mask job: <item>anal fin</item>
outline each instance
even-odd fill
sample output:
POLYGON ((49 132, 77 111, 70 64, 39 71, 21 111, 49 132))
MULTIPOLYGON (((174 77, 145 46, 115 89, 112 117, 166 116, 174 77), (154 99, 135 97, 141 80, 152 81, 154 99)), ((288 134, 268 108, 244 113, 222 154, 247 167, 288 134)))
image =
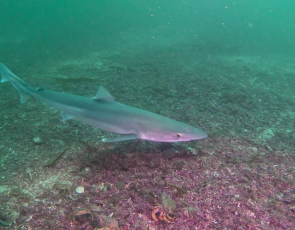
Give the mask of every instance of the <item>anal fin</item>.
POLYGON ((68 114, 64 112, 61 112, 62 116, 62 119, 64 122, 69 119, 73 119, 71 118, 73 117, 68 114))

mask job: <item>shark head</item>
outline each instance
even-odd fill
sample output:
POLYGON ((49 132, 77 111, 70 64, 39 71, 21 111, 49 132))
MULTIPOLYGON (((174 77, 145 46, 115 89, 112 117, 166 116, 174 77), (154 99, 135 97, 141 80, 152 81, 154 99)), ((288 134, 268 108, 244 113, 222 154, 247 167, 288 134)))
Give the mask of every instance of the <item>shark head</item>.
POLYGON ((201 130, 187 124, 173 120, 171 120, 171 122, 159 124, 159 127, 155 129, 140 134, 140 139, 141 139, 160 142, 179 142, 197 140, 202 139, 207 137, 207 134, 205 133, 201 130))

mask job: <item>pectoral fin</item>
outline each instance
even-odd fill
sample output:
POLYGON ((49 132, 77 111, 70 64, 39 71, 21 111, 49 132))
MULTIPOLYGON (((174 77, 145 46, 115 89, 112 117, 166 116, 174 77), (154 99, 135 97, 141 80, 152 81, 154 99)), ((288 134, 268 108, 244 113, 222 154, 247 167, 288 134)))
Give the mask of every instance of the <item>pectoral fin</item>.
POLYGON ((135 134, 125 134, 127 135, 122 135, 112 138, 110 138, 102 139, 103 142, 116 142, 130 140, 134 139, 138 139, 139 137, 135 134))
POLYGON ((66 120, 72 119, 72 117, 68 114, 63 112, 61 113, 62 115, 62 119, 65 123, 66 120))

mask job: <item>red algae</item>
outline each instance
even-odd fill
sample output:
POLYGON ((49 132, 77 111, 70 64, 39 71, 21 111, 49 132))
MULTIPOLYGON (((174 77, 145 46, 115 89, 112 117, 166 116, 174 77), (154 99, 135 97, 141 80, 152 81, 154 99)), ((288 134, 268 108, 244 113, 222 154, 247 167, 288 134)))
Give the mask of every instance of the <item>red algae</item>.
POLYGON ((71 158, 65 157, 59 163, 63 168, 40 168, 39 174, 31 181, 25 180, 19 180, 20 188, 1 193, 1 204, 19 212, 19 218, 10 226, 26 229, 129 229, 292 229, 295 225, 295 211, 294 160, 292 156, 283 152, 269 151, 262 148, 256 150, 261 153, 253 162, 251 152, 252 145, 231 139, 230 144, 226 140, 222 140, 219 149, 204 148, 201 155, 185 155, 170 159, 162 158, 161 154, 149 153, 110 154, 101 156, 99 151, 84 163, 80 165, 72 164, 70 159, 81 152, 71 152, 71 158), (175 218, 171 223, 161 220, 155 222, 152 218, 152 210, 155 205, 163 203, 163 194, 169 198, 170 210, 175 218), (84 186, 84 193, 79 194, 74 191, 77 186, 84 186), (232 151, 238 147, 239 151, 232 151))

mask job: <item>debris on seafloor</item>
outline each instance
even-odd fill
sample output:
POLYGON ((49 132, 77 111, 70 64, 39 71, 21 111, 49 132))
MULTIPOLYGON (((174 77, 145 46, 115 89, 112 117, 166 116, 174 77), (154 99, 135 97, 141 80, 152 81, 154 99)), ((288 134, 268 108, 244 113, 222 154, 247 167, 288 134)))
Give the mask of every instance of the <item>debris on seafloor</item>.
POLYGON ((75 219, 82 216, 91 215, 92 220, 93 218, 92 210, 88 208, 80 208, 78 209, 73 211, 70 215, 70 216, 73 221, 77 220, 75 219))
POLYGON ((34 179, 33 178, 32 175, 33 169, 31 167, 27 167, 29 168, 26 168, 25 172, 29 179, 30 180, 34 179))
POLYGON ((167 185, 171 186, 176 188, 178 194, 186 194, 187 192, 187 190, 177 185, 173 184, 169 182, 166 182, 167 185))
POLYGON ((67 148, 64 150, 55 158, 49 163, 45 164, 44 167, 51 167, 55 165, 56 163, 64 154, 69 148, 67 148))

